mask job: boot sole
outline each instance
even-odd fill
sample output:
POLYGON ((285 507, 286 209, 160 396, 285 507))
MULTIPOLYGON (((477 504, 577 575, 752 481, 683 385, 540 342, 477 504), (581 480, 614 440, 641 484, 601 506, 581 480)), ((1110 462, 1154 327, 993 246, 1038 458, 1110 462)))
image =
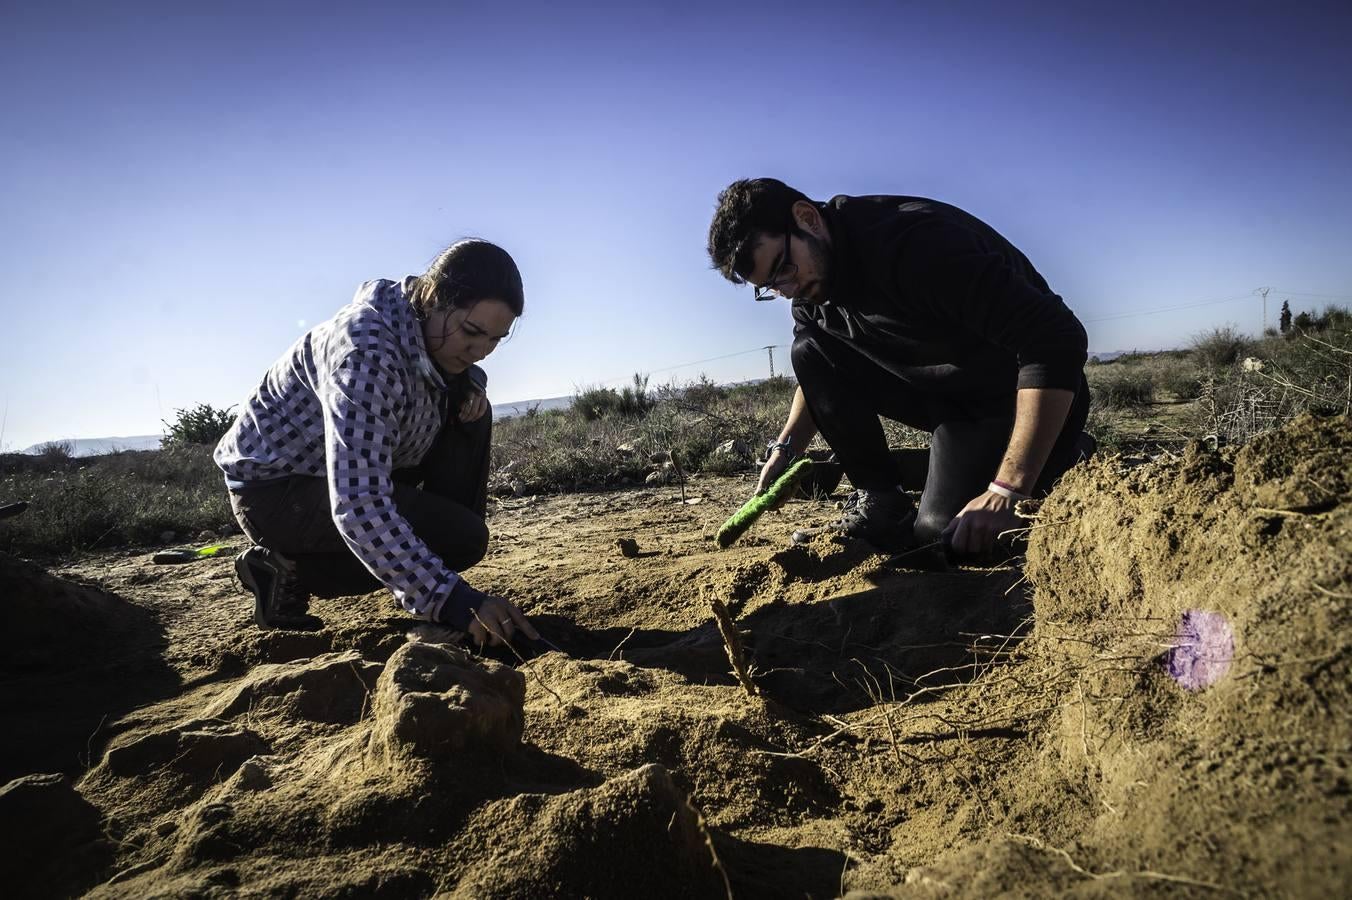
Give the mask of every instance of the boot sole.
POLYGON ((253 610, 253 618, 256 625, 263 629, 270 629, 274 627, 266 615, 266 609, 262 591, 255 579, 251 570, 242 556, 235 560, 235 567, 237 574, 244 586, 250 590, 254 597, 253 610))

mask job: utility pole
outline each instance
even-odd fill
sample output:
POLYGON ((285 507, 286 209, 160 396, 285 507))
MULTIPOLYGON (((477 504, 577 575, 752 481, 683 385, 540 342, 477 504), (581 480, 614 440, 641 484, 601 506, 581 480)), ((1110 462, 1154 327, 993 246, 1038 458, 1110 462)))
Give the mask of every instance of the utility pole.
POLYGON ((773 350, 775 345, 767 345, 764 349, 766 348, 769 359, 769 371, 771 380, 775 377, 774 363, 773 350))
POLYGON ((1256 290, 1256 292, 1261 294, 1262 300, 1262 330, 1260 333, 1260 337, 1266 334, 1267 328, 1267 298, 1270 288, 1265 286, 1256 290))

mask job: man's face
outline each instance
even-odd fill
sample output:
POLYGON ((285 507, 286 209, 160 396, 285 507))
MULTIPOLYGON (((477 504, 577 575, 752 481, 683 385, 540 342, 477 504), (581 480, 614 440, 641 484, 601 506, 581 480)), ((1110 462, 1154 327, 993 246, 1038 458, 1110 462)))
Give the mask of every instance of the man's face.
POLYGON ((761 235, 752 254, 753 265, 745 280, 758 287, 773 291, 793 301, 820 303, 829 296, 831 262, 826 243, 810 233, 799 230, 787 237, 783 234, 761 235))

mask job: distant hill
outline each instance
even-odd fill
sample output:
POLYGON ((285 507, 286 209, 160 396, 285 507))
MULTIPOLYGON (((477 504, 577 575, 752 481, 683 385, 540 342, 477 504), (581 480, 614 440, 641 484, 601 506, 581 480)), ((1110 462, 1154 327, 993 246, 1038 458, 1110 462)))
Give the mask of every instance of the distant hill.
POLYGON ((63 443, 71 445, 73 456, 79 457, 97 455, 126 450, 159 450, 164 435, 141 435, 136 436, 111 437, 84 439, 72 438, 32 445, 19 452, 32 454, 39 452, 47 443, 63 443))
POLYGON ((542 411, 569 408, 574 398, 570 395, 557 397, 516 401, 509 403, 493 403, 493 416, 495 420, 524 415, 533 408, 542 411))

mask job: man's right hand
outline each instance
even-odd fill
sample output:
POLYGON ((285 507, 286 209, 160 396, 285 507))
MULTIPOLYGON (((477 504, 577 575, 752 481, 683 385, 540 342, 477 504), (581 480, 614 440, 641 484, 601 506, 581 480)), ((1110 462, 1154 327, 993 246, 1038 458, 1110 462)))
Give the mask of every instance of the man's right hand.
POLYGON ((791 461, 791 454, 786 450, 780 449, 771 452, 761 471, 755 492, 756 495, 762 494, 771 487, 774 483, 788 468, 791 461))

